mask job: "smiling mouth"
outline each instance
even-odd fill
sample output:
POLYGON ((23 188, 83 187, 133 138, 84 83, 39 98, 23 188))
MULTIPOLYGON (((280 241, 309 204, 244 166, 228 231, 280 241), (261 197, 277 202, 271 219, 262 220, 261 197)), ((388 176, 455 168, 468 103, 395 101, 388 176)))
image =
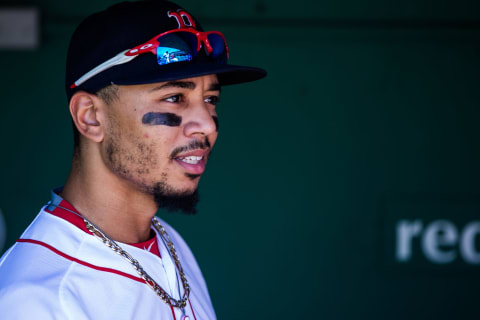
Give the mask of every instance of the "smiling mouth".
POLYGON ((211 148, 211 146, 206 136, 204 141, 199 140, 195 140, 191 141, 188 145, 175 148, 171 154, 171 159, 181 167, 186 175, 191 178, 194 176, 197 177, 201 175, 204 172, 207 159, 208 159, 211 148))
POLYGON ((179 157, 174 160, 178 160, 184 162, 188 164, 192 164, 194 165, 198 164, 202 159, 203 161, 203 156, 189 156, 185 157, 179 157))
POLYGON ((200 176, 204 172, 206 164, 207 152, 206 150, 195 150, 183 155, 178 156, 173 159, 176 163, 182 167, 185 172, 189 177, 196 176, 200 176))

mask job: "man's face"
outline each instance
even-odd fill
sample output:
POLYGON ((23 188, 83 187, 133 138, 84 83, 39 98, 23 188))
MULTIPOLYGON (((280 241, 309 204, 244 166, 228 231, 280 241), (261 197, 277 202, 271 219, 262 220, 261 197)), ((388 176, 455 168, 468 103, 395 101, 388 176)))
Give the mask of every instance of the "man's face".
POLYGON ((126 86, 119 86, 118 97, 107 106, 107 113, 105 138, 102 144, 102 158, 108 168, 127 182, 127 185, 146 193, 159 197, 174 196, 189 196, 196 191, 200 177, 203 172, 211 150, 217 138, 218 122, 215 107, 219 97, 220 89, 216 75, 205 76, 160 83, 126 86))

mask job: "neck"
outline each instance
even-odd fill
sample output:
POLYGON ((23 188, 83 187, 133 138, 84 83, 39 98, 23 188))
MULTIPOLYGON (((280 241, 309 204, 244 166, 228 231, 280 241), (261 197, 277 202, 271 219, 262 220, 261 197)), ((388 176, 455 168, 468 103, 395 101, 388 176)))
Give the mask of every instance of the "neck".
POLYGON ((157 210, 153 197, 143 192, 126 182, 106 168, 103 163, 99 165, 91 162, 79 162, 74 164, 61 195, 64 199, 70 203, 86 218, 95 224, 113 240, 128 243, 135 243, 148 240, 151 228, 151 221, 157 210))

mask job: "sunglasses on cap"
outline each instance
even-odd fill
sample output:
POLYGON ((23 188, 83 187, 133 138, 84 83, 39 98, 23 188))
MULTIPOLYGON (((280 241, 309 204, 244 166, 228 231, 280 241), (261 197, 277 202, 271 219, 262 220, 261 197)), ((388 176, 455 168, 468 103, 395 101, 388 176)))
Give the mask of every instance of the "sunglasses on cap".
POLYGON ((201 32, 191 28, 183 28, 168 31, 160 34, 148 41, 131 49, 128 49, 120 53, 91 70, 81 77, 70 86, 71 89, 79 86, 91 78, 104 71, 112 67, 129 62, 141 54, 150 52, 157 56, 157 63, 161 66, 179 62, 192 61, 198 54, 203 46, 207 55, 211 58, 213 63, 224 64, 228 61, 228 49, 225 38, 222 33, 217 31, 201 32))

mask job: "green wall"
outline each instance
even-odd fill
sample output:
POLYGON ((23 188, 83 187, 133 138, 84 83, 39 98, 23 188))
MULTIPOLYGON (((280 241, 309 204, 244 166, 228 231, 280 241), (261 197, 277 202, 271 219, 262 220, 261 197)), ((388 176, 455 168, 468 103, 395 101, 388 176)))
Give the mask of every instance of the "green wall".
MULTIPOLYGON (((219 109, 221 128, 214 155, 201 184, 200 213, 194 217, 160 213, 186 238, 204 272, 219 319, 479 319, 477 290, 480 283, 480 231, 480 169, 479 136, 480 4, 473 1, 326 1, 189 1, 180 3, 199 17, 206 29, 220 29, 228 39, 232 63, 261 66, 268 70, 269 77, 259 82, 224 88, 219 109), (407 253, 398 258, 401 245, 407 253), (408 237, 400 230, 411 230, 408 237)), ((32 0, 6 3, 1 5, 36 5, 42 10, 41 47, 34 51, 0 51, 0 206, 7 225, 6 247, 13 243, 47 200, 50 188, 63 184, 69 169, 71 150, 70 122, 63 87, 66 47, 72 31, 81 18, 116 1, 87 1, 67 2, 32 0)))

